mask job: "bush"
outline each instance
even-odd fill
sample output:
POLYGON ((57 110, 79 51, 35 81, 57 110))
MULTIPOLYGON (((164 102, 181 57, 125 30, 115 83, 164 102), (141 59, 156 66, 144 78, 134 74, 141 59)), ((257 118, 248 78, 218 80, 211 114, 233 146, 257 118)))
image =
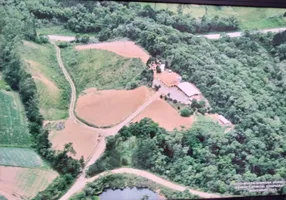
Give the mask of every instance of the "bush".
POLYGON ((161 73, 162 72, 160 67, 158 65, 156 68, 156 72, 159 73, 161 73))
POLYGON ((183 117, 188 117, 194 113, 190 110, 185 108, 186 109, 181 110, 180 115, 183 117))
POLYGON ((138 87, 138 83, 134 81, 132 81, 127 84, 127 89, 130 90, 134 89, 138 87))
POLYGON ((163 95, 160 95, 161 100, 163 97, 163 95))
POLYGON ((65 48, 69 46, 69 43, 67 42, 60 42, 58 46, 60 47, 58 48, 65 48))
POLYGON ((49 40, 47 36, 45 35, 40 34, 40 35, 35 38, 35 42, 39 44, 45 44, 49 42, 49 40))
POLYGON ((173 99, 173 103, 177 104, 175 103, 179 102, 175 99, 173 99))

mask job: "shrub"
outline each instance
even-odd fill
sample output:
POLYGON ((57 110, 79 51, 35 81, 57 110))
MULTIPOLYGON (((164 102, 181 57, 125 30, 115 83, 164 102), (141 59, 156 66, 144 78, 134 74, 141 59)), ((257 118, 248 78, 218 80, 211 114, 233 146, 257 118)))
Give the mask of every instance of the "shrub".
POLYGON ((39 44, 45 44, 49 42, 49 40, 47 36, 45 35, 40 34, 40 35, 35 38, 35 42, 39 44))
POLYGON ((67 42, 60 42, 58 46, 61 48, 65 48, 69 46, 69 43, 67 42))
POLYGON ((159 73, 161 73, 162 72, 160 67, 158 65, 156 68, 156 72, 159 73))
POLYGON ((184 108, 186 109, 181 110, 180 115, 183 117, 188 117, 193 114, 191 110, 184 108))
POLYGON ((134 89, 138 87, 138 83, 134 81, 132 81, 127 84, 127 89, 131 90, 134 89))
POLYGON ((177 104, 175 103, 179 102, 175 99, 173 99, 173 103, 177 104))
POLYGON ((161 100, 163 97, 163 95, 160 95, 161 100))

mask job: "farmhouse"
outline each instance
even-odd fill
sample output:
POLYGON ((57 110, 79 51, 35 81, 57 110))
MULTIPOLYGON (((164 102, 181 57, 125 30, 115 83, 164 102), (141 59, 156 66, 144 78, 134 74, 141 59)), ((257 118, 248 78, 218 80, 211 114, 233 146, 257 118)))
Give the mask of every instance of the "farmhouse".
POLYGON ((178 83, 177 87, 190 98, 191 97, 199 95, 201 95, 201 93, 198 88, 194 85, 188 82, 183 82, 179 84, 178 83))
POLYGON ((163 73, 157 74, 158 80, 159 80, 165 85, 168 87, 171 87, 176 86, 180 83, 181 79, 182 79, 180 75, 176 73, 171 71, 165 71, 167 70, 163 71, 161 72, 163 73))

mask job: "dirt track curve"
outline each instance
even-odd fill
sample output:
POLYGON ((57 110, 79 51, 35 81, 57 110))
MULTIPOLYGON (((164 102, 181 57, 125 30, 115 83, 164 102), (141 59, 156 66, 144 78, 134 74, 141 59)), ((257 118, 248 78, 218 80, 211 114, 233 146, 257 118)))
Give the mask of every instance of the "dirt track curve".
MULTIPOLYGON (((105 175, 109 172, 104 172, 101 174, 91 178, 86 178, 86 172, 90 165, 91 165, 104 153, 106 144, 105 141, 105 137, 117 134, 120 129, 124 126, 129 124, 133 119, 149 105, 155 100, 159 98, 160 93, 158 92, 153 95, 143 104, 135 111, 123 121, 117 125, 111 128, 104 129, 91 127, 82 122, 75 116, 74 112, 76 100, 76 88, 74 83, 72 79, 66 69, 63 63, 61 56, 60 48, 51 40, 51 42, 54 46, 56 50, 57 59, 59 66, 62 70, 66 79, 69 83, 71 88, 71 100, 69 108, 69 117, 77 123, 81 125, 89 128, 94 130, 101 135, 99 142, 95 148, 93 154, 90 159, 86 161, 86 165, 71 188, 59 200, 65 200, 69 199, 73 195, 83 189, 87 183, 96 180, 100 176, 105 175)), ((110 171, 113 173, 128 173, 144 177, 157 183, 176 190, 180 191, 184 191, 187 187, 179 185, 163 179, 157 176, 146 171, 136 169, 128 168, 121 168, 110 171)), ((218 195, 202 192, 195 190, 189 189, 191 193, 195 194, 203 198, 207 198, 212 197, 212 198, 219 197, 218 195)))

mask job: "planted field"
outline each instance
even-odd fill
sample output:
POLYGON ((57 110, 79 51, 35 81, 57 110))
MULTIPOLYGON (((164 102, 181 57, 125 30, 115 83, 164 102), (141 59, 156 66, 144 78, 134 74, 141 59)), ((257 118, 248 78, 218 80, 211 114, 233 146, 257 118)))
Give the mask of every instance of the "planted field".
POLYGON ((1 90, 0 91, 0 142, 0 146, 20 146, 29 147, 31 144, 31 136, 28 131, 24 110, 19 97, 16 93, 12 92, 8 92, 1 90))
POLYGON ((169 131, 171 131, 175 129, 175 128, 180 129, 183 127, 190 128, 192 125, 194 121, 194 116, 187 117, 183 117, 179 114, 177 110, 176 110, 170 105, 165 101, 161 99, 157 99, 159 100, 156 100, 152 103, 136 117, 134 118, 133 122, 136 122, 141 120, 144 118, 150 118, 155 122, 159 124, 162 127, 169 131))
POLYGON ((36 84, 39 96, 40 110, 42 114, 46 120, 56 120, 63 119, 67 117, 67 113, 69 101, 69 86, 62 74, 62 72, 58 66, 56 58, 56 54, 53 46, 49 44, 43 45, 39 45, 35 43, 24 41, 24 45, 21 47, 20 51, 27 71, 32 74, 36 84))
POLYGON ((35 168, 36 167, 42 167, 45 165, 43 161, 39 155, 33 150, 32 149, 20 148, 0 148, 0 165, 7 166, 29 167, 35 168))
POLYGON ((150 91, 145 87, 140 87, 133 90, 107 90, 97 91, 93 89, 89 89, 85 91, 83 95, 80 96, 77 102, 76 108, 76 112, 79 117, 90 123, 100 127, 111 126, 115 125, 122 121, 126 118, 148 99, 150 95, 150 91))
POLYGON ((96 44, 80 45, 76 46, 75 49, 78 50, 85 50, 92 49, 105 50, 113 52, 121 56, 128 58, 140 58, 144 64, 145 63, 146 63, 150 56, 149 55, 143 48, 135 44, 134 42, 130 41, 116 41, 114 42, 105 42, 96 44))
POLYGON ((76 88, 78 93, 80 93, 86 89, 93 87, 100 89, 124 89, 126 85, 142 72, 142 70, 146 68, 145 64, 142 63, 140 59, 136 58, 125 58, 114 53, 107 51, 94 49, 90 50, 80 51, 76 51, 71 47, 62 50, 62 55, 65 66, 69 72, 75 83, 76 88))
POLYGON ((63 150, 65 144, 71 142, 76 153, 77 154, 73 156, 77 159, 80 159, 83 155, 85 160, 92 154, 98 142, 97 140, 98 138, 98 133, 97 133, 93 130, 80 125, 80 124, 75 122, 72 120, 67 120, 65 123, 65 129, 64 129, 60 131, 53 131, 49 136, 49 140, 51 141, 53 148, 59 150, 63 150))
POLYGON ((6 167, 0 166, 0 170, 1 174, 0 178, 1 188, 0 192, 1 194, 1 190, 5 191, 6 193, 14 195, 17 197, 21 197, 21 199, 30 199, 34 197, 37 193, 44 190, 58 175, 57 173, 51 170, 45 169, 34 169, 14 167, 6 167))

